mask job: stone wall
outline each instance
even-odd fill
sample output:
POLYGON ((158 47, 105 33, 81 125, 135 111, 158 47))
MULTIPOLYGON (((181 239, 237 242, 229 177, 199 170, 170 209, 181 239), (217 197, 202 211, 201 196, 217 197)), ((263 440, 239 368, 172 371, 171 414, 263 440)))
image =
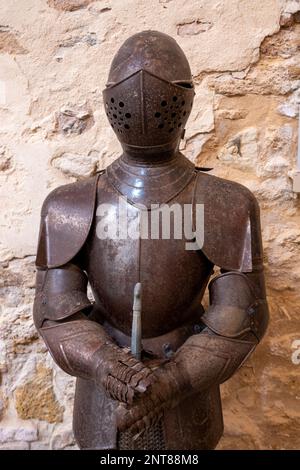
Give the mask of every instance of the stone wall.
POLYGON ((104 167, 119 154, 120 148, 105 118, 101 96, 112 55, 127 36, 144 29, 158 29, 172 35, 184 49, 190 61, 196 85, 197 96, 182 148, 191 161, 214 167, 214 174, 240 182, 252 190, 260 201, 271 321, 267 336, 249 361, 222 389, 224 401, 225 433, 219 449, 295 449, 300 447, 299 366, 295 341, 300 339, 300 205, 299 198, 292 190, 292 178, 296 160, 297 123, 300 77, 300 1, 267 0, 71 0, 0 0, 0 137, 1 227, 0 254, 1 265, 0 318, 1 341, 0 352, 1 389, 0 394, 0 448, 19 449, 73 448, 74 442, 71 430, 72 402, 75 382, 54 365, 32 324, 32 304, 34 292, 34 261, 41 204, 48 192, 56 186, 87 176, 104 167))

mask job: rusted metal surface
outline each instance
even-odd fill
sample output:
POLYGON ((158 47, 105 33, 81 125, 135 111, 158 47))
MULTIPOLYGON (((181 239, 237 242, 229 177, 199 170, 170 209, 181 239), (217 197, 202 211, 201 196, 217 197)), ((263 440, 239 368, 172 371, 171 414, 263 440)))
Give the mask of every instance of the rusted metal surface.
POLYGON ((63 370, 78 377, 74 407, 74 432, 80 448, 112 449, 116 448, 173 449, 213 449, 222 435, 223 425, 219 385, 232 376, 254 349, 266 330, 268 318, 262 261, 262 249, 258 206, 253 195, 241 185, 212 176, 196 168, 177 150, 190 112, 194 94, 190 69, 186 57, 173 39, 161 33, 147 31, 129 38, 113 59, 104 98, 107 115, 123 148, 123 154, 103 172, 89 179, 59 188, 48 197, 43 206, 37 261, 38 271, 34 312, 35 322, 53 357, 63 370), (167 204, 190 205, 192 220, 197 204, 204 204, 204 243, 201 250, 186 250, 185 238, 99 238, 97 234, 97 206, 108 203, 108 217, 112 218, 119 211, 120 197, 124 201, 130 220, 134 220, 143 210, 151 220, 152 204, 167 204), (130 355, 132 319, 132 292, 138 282, 143 287, 141 361, 130 355), (210 306, 205 313, 201 301, 216 264, 223 272, 210 285, 210 306), (86 295, 87 280, 91 286, 96 301, 91 304, 86 295))

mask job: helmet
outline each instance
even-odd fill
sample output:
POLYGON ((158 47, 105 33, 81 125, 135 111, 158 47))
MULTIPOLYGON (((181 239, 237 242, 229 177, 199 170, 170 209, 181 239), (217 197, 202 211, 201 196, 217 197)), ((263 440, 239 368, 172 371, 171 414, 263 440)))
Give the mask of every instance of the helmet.
POLYGON ((156 31, 143 31, 128 38, 118 51, 112 61, 107 85, 103 93, 106 113, 110 123, 122 145, 133 147, 166 149, 176 147, 184 133, 184 127, 191 111, 194 95, 194 90, 190 68, 186 57, 181 49, 174 39, 167 35, 156 31))

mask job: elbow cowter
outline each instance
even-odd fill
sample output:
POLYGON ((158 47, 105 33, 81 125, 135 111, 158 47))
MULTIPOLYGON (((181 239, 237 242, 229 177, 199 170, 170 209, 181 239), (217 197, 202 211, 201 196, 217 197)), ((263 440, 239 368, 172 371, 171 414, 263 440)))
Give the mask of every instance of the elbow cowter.
POLYGON ((210 306, 202 317, 202 321, 210 330, 219 335, 229 338, 239 338, 248 333, 252 333, 259 342, 266 331, 268 320, 268 308, 264 293, 259 295, 253 282, 247 275, 240 272, 232 271, 220 275, 212 280, 209 287, 210 297, 210 306))
POLYGON ((191 336, 177 352, 174 359, 183 375, 183 380, 191 390, 196 390, 200 391, 224 382, 231 377, 234 373, 245 361, 256 347, 266 330, 268 322, 268 307, 263 294, 259 299, 254 285, 247 275, 239 272, 231 271, 217 277, 210 283, 210 305, 201 319, 205 327, 201 333, 191 336))
POLYGON ((36 281, 36 293, 33 312, 34 321, 37 328, 40 329, 46 321, 60 321, 64 320, 78 312, 91 307, 91 303, 87 296, 87 277, 84 272, 79 269, 76 265, 70 263, 61 267, 52 269, 38 269, 36 281))

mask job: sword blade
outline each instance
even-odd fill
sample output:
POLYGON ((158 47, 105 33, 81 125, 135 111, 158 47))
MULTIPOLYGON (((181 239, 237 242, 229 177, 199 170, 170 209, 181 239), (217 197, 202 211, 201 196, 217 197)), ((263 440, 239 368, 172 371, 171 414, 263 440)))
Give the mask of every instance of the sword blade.
POLYGON ((141 359, 142 345, 141 317, 142 303, 142 288, 141 283, 136 283, 134 289, 133 312, 132 325, 131 348, 131 352, 134 357, 139 360, 141 359))

